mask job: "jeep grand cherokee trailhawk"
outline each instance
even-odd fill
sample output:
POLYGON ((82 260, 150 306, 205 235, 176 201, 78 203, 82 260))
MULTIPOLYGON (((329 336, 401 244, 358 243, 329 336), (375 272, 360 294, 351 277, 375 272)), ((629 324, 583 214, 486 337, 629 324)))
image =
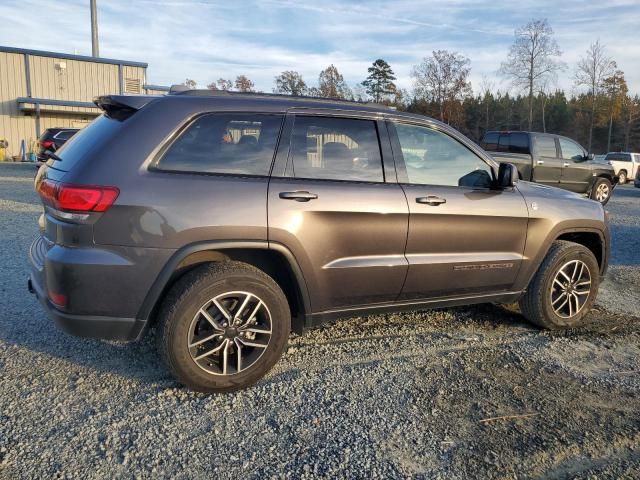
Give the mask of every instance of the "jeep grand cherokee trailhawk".
POLYGON ((38 174, 34 185, 44 204, 40 237, 32 244, 29 286, 56 322, 72 335, 136 341, 154 326, 161 355, 176 379, 193 389, 211 392, 228 391, 248 386, 264 376, 283 353, 291 329, 298 332, 337 317, 488 302, 510 303, 517 300, 526 319, 544 328, 575 326, 591 307, 608 264, 609 236, 604 209, 599 203, 556 188, 519 181, 515 166, 500 164, 460 133, 435 120, 368 104, 333 100, 190 90, 162 96, 104 96, 94 101, 105 113, 69 140, 38 174))

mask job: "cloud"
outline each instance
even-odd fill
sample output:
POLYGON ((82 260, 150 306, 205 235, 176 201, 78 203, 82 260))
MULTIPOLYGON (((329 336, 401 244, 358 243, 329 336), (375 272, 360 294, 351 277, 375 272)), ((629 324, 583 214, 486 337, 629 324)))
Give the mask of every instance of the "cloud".
MULTIPOLYGON (((640 92, 640 69, 636 68, 640 52, 636 26, 640 21, 640 6, 636 0, 613 0, 606 3, 585 2, 581 0, 521 0, 517 3, 491 0, 446 0, 431 2, 408 0, 355 2, 326 0, 320 3, 298 0, 247 0, 235 3, 212 0, 140 0, 135 2, 120 0, 98 1, 100 44, 102 56, 149 62, 148 82, 168 85, 192 77, 202 86, 220 77, 231 78, 244 73, 253 79, 259 89, 270 91, 273 85, 273 77, 284 70, 298 70, 310 84, 316 83, 319 71, 333 62, 351 85, 362 81, 371 62, 382 57, 392 65, 401 87, 411 88, 411 68, 435 49, 455 50, 470 58, 474 86, 485 76, 502 88, 507 88, 496 73, 509 48, 516 28, 533 18, 548 18, 569 69, 558 77, 558 86, 568 89, 572 86, 571 71, 590 43, 599 37, 626 75, 631 91, 640 92)), ((88 2, 81 0, 5 0, 3 7, 4 26, 0 31, 0 44, 64 52, 89 54, 91 49, 88 2), (32 19, 35 12, 56 20, 45 27, 32 19)))

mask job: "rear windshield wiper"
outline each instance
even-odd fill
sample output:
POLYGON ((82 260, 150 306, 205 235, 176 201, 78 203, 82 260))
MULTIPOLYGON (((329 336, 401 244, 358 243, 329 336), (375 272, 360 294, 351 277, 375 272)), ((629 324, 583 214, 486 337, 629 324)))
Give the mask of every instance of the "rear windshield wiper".
POLYGON ((53 159, 57 161, 62 161, 62 158, 56 155, 53 151, 49 150, 45 150, 43 153, 43 154, 45 157, 53 159))

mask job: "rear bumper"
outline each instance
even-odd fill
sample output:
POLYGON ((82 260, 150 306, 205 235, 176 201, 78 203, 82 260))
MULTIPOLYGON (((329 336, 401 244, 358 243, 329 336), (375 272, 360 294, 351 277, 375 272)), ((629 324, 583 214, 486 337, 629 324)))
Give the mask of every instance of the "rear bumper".
POLYGON ((109 340, 130 341, 138 340, 142 336, 146 322, 132 318, 122 318, 103 316, 77 315, 66 313, 59 310, 50 302, 45 291, 33 272, 27 280, 27 287, 30 293, 34 294, 44 308, 47 314, 57 325, 61 330, 72 335, 76 336, 109 340))
POLYGON ((148 316, 140 317, 139 311, 152 282, 157 276, 157 271, 162 267, 169 252, 157 249, 133 249, 109 246, 94 246, 86 248, 70 247, 52 243, 42 235, 34 241, 29 251, 30 272, 27 284, 29 291, 37 297, 48 315, 63 331, 78 336, 110 340, 131 341, 140 339, 146 331, 148 316), (64 300, 64 306, 51 301, 59 294, 64 300))

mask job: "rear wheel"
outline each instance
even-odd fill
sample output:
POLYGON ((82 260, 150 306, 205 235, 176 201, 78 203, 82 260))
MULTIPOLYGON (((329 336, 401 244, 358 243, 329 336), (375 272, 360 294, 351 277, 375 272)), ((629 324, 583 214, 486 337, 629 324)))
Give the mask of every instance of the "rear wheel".
POLYGON ((593 186, 590 197, 604 205, 609 201, 612 191, 612 184, 608 179, 604 178, 599 178, 593 186))
POLYGON ((596 259, 591 251, 582 245, 565 241, 555 241, 525 293, 519 302, 521 311, 529 321, 543 328, 552 329, 568 328, 578 325, 591 308, 595 300, 599 284, 599 267, 596 259))
POLYGON ((169 369, 179 382, 195 390, 207 392, 227 392, 247 387, 263 377, 278 360, 286 346, 290 329, 290 314, 286 297, 274 280, 263 272, 249 265, 238 262, 223 262, 199 267, 187 274, 175 284, 163 305, 157 337, 161 355, 169 369))
POLYGON ((626 184, 628 180, 627 176, 627 172, 623 170, 624 171, 620 171, 618 177, 619 175, 619 183, 623 185, 624 184, 626 184))

